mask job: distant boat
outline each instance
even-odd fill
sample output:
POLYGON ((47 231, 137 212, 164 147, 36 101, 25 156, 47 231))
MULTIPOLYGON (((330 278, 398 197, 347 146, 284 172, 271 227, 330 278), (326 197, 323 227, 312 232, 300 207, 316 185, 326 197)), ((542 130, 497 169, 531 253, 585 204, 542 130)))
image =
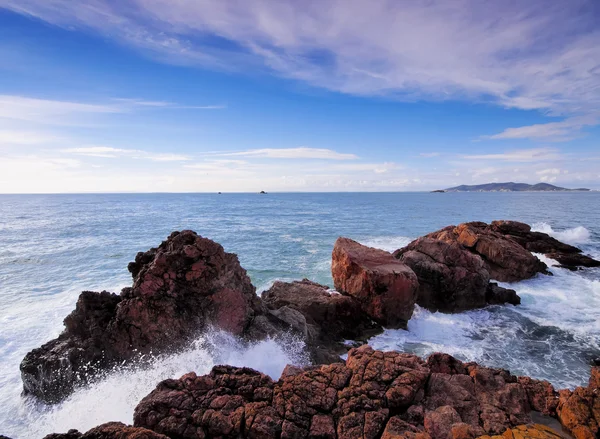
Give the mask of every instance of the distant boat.
POLYGON ((444 193, 447 191, 445 190, 435 190, 431 191, 431 193, 444 193))
POLYGON ((264 191, 260 191, 260 194, 268 194, 264 191))

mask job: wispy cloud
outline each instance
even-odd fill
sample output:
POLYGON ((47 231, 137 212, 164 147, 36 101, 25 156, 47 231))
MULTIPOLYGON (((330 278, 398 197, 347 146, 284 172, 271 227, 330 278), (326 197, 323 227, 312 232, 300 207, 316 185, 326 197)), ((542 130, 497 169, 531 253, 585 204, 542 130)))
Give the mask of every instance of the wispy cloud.
POLYGON ((462 155, 461 158, 468 160, 488 160, 510 162, 538 162, 554 160, 558 160, 562 158, 561 154, 557 149, 551 148, 535 148, 533 149, 527 149, 517 150, 501 153, 469 155, 462 155))
POLYGON ((222 109, 226 106, 184 106, 168 102, 148 101, 137 99, 111 99, 103 103, 88 103, 43 99, 12 95, 0 95, 0 118, 47 124, 65 125, 76 124, 87 117, 93 116, 95 118, 102 115, 107 115, 132 112, 143 108, 152 109, 222 109))
POLYGON ((510 108, 534 109, 565 115, 583 113, 598 106, 600 93, 597 61, 600 57, 600 31, 595 25, 594 1, 533 0, 526 2, 499 2, 491 0, 460 0, 449 2, 375 0, 333 0, 298 2, 293 0, 251 2, 244 0, 180 0, 145 0, 114 2, 107 0, 82 0, 75 5, 71 0, 0 0, 0 5, 22 14, 28 14, 69 29, 76 28, 97 32, 156 55, 168 62, 200 64, 223 68, 263 67, 275 73, 341 92, 363 95, 386 95, 401 99, 482 99, 510 108))
POLYGON ((419 156, 427 158, 431 158, 440 156, 442 154, 438 152, 430 152, 428 153, 420 153, 419 156))
POLYGON ((537 139, 549 141, 567 141, 579 136, 582 129, 588 126, 593 126, 598 124, 600 117, 594 114, 584 116, 567 118, 563 121, 512 128, 508 128, 498 134, 486 136, 482 136, 482 139, 537 139))
POLYGON ((55 142, 61 138, 53 134, 26 130, 0 130, 0 146, 27 145, 37 145, 55 142))
POLYGON ((125 149, 103 146, 87 146, 83 147, 77 147, 64 149, 60 152, 90 157, 105 158, 111 158, 128 157, 134 159, 145 159, 158 162, 172 162, 187 161, 192 160, 188 156, 180 154, 168 153, 156 153, 135 149, 125 149))
POLYGON ((257 149, 244 151, 224 153, 218 154, 224 156, 232 156, 255 157, 278 159, 314 159, 337 160, 354 160, 359 158, 354 154, 337 152, 329 149, 325 149, 302 147, 296 148, 275 148, 257 149))

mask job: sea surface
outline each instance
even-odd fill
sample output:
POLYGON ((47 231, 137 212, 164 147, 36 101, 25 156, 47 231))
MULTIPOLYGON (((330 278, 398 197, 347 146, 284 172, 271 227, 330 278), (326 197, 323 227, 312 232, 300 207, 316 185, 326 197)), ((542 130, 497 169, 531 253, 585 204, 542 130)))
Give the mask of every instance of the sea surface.
MULTIPOLYGON (((0 433, 18 439, 39 438, 48 433, 76 428, 84 431, 102 422, 115 421, 132 422, 133 407, 163 379, 190 372, 205 373, 216 363, 251 366, 277 378, 286 364, 305 362, 301 343, 282 346, 269 340, 250 346, 220 332, 203 333, 188 350, 176 355, 157 358, 150 367, 117 369, 98 383, 78 391, 60 405, 46 406, 21 395, 19 363, 28 351, 59 335, 63 319, 73 308, 81 290, 118 291, 132 282, 126 268, 137 252, 156 246, 174 230, 191 229, 222 244, 227 251, 236 253, 260 294, 276 280, 288 281, 305 278, 332 286, 329 258, 337 236, 347 236, 367 245, 393 251, 422 235, 448 225, 475 220, 513 219, 525 222, 568 243, 577 245, 593 256, 600 258, 600 193, 411 193, 237 194, 0 195, 0 433)), ((370 340, 372 347, 400 350, 425 356, 434 351, 445 351, 460 358, 551 381, 557 388, 578 386, 588 381, 591 359, 600 356, 600 269, 575 272, 551 267, 554 276, 541 276, 511 285, 522 297, 522 306, 498 306, 457 314, 433 313, 417 308, 407 330, 390 330, 370 340)))

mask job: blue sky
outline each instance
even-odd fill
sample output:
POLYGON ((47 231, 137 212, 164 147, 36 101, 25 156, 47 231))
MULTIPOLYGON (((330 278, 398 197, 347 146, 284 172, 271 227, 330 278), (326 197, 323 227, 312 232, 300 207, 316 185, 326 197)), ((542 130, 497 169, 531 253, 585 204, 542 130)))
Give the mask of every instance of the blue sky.
POLYGON ((594 1, 539 0, 508 2, 476 0, 419 1, 351 0, 294 1, 250 0, 0 0, 0 193, 14 192, 351 191, 425 190, 494 181, 548 182, 569 186, 600 188, 600 6, 594 1))

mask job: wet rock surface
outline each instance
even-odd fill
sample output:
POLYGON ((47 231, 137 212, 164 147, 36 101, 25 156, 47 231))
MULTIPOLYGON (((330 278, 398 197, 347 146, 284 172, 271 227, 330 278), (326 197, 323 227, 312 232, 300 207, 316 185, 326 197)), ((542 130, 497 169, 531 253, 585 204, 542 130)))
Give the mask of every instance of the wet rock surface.
POLYGON ((62 434, 51 434, 44 437, 44 439, 168 439, 168 437, 150 430, 143 428, 131 427, 119 422, 112 422, 103 424, 90 430, 85 433, 81 433, 76 430, 70 430, 69 432, 62 434))
POLYGON ((426 361, 410 354, 376 351, 366 345, 350 351, 347 362, 303 369, 288 368, 277 382, 253 369, 217 366, 205 377, 188 374, 177 380, 165 380, 136 407, 133 424, 175 438, 241 437, 290 438, 393 438, 397 437, 443 439, 503 434, 508 428, 531 423, 531 410, 553 411, 559 396, 548 383, 528 379, 523 381, 504 370, 481 367, 472 363, 464 363, 446 354, 434 354, 426 361))
POLYGON ((258 315, 267 313, 266 307, 256 295, 250 280, 234 254, 226 253, 220 245, 191 231, 175 232, 158 247, 137 255, 128 268, 133 277, 133 287, 124 289, 120 294, 85 292, 80 295, 76 308, 65 320, 65 330, 58 338, 27 354, 21 365, 24 390, 48 402, 56 402, 70 393, 76 385, 84 383, 95 373, 116 363, 131 359, 141 354, 171 351, 186 345, 200 331, 210 324, 236 335, 243 335, 258 315))
POLYGON ((432 311, 455 312, 483 307, 489 304, 499 304, 506 303, 519 304, 520 300, 515 291, 502 288, 495 284, 490 284, 490 274, 486 264, 480 256, 473 253, 456 242, 447 242, 442 240, 424 237, 417 239, 402 249, 398 250, 392 255, 410 267, 418 277, 419 287, 417 303, 421 306, 432 311))
POLYGON ((332 257, 332 275, 336 290, 352 297, 359 301, 363 310, 374 320, 385 327, 392 328, 405 328, 413 312, 417 296, 419 285, 416 275, 408 266, 395 258, 389 252, 364 246, 348 238, 338 238, 334 246, 332 257))
MULTIPOLYGON (((270 289, 262 293, 262 300, 275 315, 285 321, 302 333, 307 343, 317 360, 327 353, 339 362, 339 354, 348 351, 341 343, 345 340, 364 340, 383 331, 382 327, 376 323, 362 310, 359 302, 352 297, 333 292, 327 287, 305 279, 301 281, 289 282, 276 281, 270 289)), ((314 361, 318 363, 327 363, 331 361, 314 361)))

